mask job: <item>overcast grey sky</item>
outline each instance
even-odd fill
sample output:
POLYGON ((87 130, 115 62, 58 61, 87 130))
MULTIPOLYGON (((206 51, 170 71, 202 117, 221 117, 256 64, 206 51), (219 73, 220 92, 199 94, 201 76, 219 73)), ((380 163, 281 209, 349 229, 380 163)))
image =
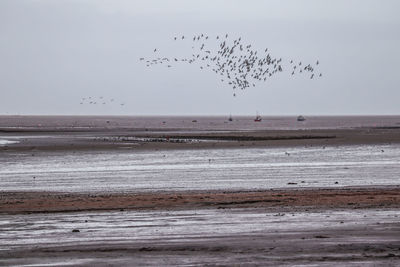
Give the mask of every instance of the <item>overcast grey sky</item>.
POLYGON ((230 113, 254 115, 256 110, 265 115, 285 115, 308 114, 323 115, 352 114, 400 114, 400 66, 400 0, 255 0, 251 1, 219 0, 192 1, 188 0, 99 1, 93 0, 60 1, 30 0, 0 0, 0 114, 69 114, 182 115, 205 114, 226 115, 230 113), (157 47, 160 55, 182 57, 190 55, 182 42, 178 44, 171 39, 176 35, 192 35, 204 32, 213 36, 227 33, 234 37, 238 37, 260 49, 268 47, 272 55, 288 60, 293 59, 308 62, 321 61, 320 68, 324 75, 321 79, 311 80, 306 76, 293 77, 285 72, 240 93, 234 99, 230 86, 221 83, 219 77, 210 71, 202 71, 196 66, 182 64, 169 68, 158 66, 147 68, 138 58, 154 56, 153 49, 157 47), (80 98, 90 96, 111 98, 126 105, 80 105, 80 98))

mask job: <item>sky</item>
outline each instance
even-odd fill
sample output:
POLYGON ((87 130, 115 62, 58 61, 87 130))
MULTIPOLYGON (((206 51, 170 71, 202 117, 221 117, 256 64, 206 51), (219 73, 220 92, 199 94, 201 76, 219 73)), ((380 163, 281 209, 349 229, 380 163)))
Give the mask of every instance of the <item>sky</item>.
POLYGON ((400 60, 400 15, 400 1, 396 0, 209 0, 125 0, 68 0, 0 0, 0 114, 7 115, 242 115, 300 115, 400 115, 400 81, 399 69, 400 60), (202 33, 212 36, 228 34, 262 50, 267 47, 272 55, 287 61, 291 59, 311 63, 319 60, 319 69, 324 75, 319 79, 310 79, 305 75, 291 76, 287 70, 256 86, 240 91, 233 97, 232 88, 221 82, 219 76, 209 70, 200 70, 199 65, 181 63, 169 68, 160 65, 148 67, 138 58, 169 57, 186 57, 191 55, 189 41, 173 41, 174 36, 192 36, 202 33), (86 102, 81 104, 83 98, 89 97, 108 104, 91 105, 86 102))

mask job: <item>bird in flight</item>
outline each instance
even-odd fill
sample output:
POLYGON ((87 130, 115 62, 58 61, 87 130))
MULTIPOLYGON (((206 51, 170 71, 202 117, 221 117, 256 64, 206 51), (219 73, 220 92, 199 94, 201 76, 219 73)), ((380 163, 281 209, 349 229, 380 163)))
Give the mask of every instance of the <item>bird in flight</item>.
MULTIPOLYGON (((230 40, 229 35, 225 33, 225 38, 220 38, 220 35, 216 35, 216 43, 213 43, 212 38, 202 33, 194 36, 190 46, 192 50, 191 56, 181 57, 159 57, 145 61, 143 57, 139 60, 145 62, 147 66, 164 65, 169 68, 173 68, 172 61, 176 64, 180 63, 199 64, 199 69, 203 71, 208 69, 222 78, 221 82, 228 84, 234 91, 238 89, 244 90, 249 87, 254 87, 260 82, 266 82, 274 76, 287 70, 293 75, 310 73, 310 79, 317 77, 323 77, 321 72, 318 76, 314 76, 314 70, 315 66, 299 61, 297 63, 292 59, 286 61, 280 57, 275 57, 270 53, 268 48, 258 51, 253 48, 251 44, 246 44, 241 37, 236 39, 230 40), (201 38, 203 42, 198 42, 201 38)), ((185 35, 181 35, 181 40, 185 39, 185 35)), ((319 60, 316 60, 316 66, 320 64, 319 60)), ((177 36, 173 38, 177 41, 177 36)), ((154 51, 156 53, 157 47, 154 51)))

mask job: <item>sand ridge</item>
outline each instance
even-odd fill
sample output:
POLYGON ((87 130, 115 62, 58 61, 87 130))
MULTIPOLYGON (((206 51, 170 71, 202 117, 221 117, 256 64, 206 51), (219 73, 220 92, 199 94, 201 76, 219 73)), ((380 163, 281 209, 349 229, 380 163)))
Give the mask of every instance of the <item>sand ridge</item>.
POLYGON ((137 210, 187 209, 208 208, 277 208, 281 209, 288 208, 312 208, 316 209, 347 208, 357 208, 400 207, 400 186, 372 188, 345 188, 313 189, 290 189, 255 191, 224 191, 172 192, 138 193, 75 193, 43 192, 1 192, 0 205, 0 213, 12 213, 49 212, 93 211, 122 209, 137 210))

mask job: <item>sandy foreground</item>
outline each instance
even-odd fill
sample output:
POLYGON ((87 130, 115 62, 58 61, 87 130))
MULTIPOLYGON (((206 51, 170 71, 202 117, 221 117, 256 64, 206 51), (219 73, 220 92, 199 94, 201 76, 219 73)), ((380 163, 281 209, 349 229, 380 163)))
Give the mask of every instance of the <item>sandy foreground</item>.
MULTIPOLYGON (((280 189, 257 191, 185 191, 181 192, 121 193, 92 192, 88 193, 60 192, 36 192, 0 191, 0 244, 0 265, 66 265, 100 266, 107 265, 152 265, 156 266, 181 265, 296 265, 399 266, 400 259, 400 186, 396 185, 381 187, 353 187, 280 189)), ((149 149, 153 150, 174 149, 295 146, 327 146, 400 143, 400 129, 396 127, 338 129, 223 131, 210 131, 99 129, 82 130, 46 129, 38 131, 25 128, 1 130, 1 136, 9 140, 18 140, 18 143, 0 146, 0 153, 6 157, 8 152, 63 151, 137 149, 149 149)))
POLYGON ((224 266, 238 265, 323 266, 341 265, 352 266, 397 266, 400 262, 400 187, 375 188, 295 189, 230 192, 201 192, 117 193, 113 194, 97 193, 2 192, 0 202, 1 234, 0 263, 9 266, 30 266, 30 264, 60 266, 78 265, 83 266, 140 266, 144 265, 163 266, 187 265, 192 266, 213 265, 224 266))

